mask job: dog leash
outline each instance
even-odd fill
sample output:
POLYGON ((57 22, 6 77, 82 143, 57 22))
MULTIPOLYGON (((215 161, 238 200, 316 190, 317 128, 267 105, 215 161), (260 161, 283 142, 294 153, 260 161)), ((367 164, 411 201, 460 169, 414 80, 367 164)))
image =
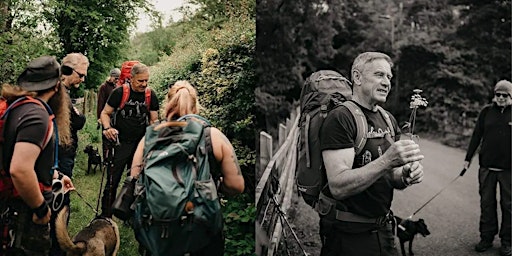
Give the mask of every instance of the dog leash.
POLYGON ((435 198, 440 194, 448 187, 458 179, 458 178, 463 176, 467 170, 467 168, 463 168, 463 169, 459 175, 457 176, 449 183, 438 192, 431 198, 425 203, 417 210, 411 215, 406 219, 410 219, 422 209, 435 198))
POLYGON ((88 201, 86 201, 84 197, 75 189, 76 190, 73 190, 85 203, 88 207, 92 209, 96 214, 97 217, 99 213, 98 212, 88 201))

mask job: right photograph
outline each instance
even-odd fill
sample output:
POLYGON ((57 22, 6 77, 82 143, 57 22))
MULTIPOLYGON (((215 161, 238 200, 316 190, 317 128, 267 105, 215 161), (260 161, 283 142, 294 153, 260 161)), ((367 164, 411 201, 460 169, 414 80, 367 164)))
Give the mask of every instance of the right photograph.
POLYGON ((511 255, 511 201, 512 70, 511 1, 426 1, 422 0, 362 1, 299 0, 295 1, 257 0, 256 23, 256 72, 258 83, 255 90, 257 149, 255 202, 256 206, 256 255, 353 256, 426 255, 511 255))

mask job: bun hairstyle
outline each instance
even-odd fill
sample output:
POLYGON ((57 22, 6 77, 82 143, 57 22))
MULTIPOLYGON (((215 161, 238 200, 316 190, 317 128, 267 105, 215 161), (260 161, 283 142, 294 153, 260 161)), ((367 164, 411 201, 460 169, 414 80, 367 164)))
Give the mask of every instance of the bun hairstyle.
POLYGON ((200 109, 199 103, 197 97, 197 91, 187 80, 181 80, 174 83, 170 88, 167 95, 166 100, 166 105, 164 114, 168 120, 174 120, 178 118, 187 114, 197 114, 200 109))

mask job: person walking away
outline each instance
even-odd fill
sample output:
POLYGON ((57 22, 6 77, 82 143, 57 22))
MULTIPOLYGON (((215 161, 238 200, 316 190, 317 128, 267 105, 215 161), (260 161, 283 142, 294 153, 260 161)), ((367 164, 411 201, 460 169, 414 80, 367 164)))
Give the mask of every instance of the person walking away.
POLYGON ((495 85, 493 103, 484 107, 480 112, 467 150, 463 167, 467 169, 470 165, 472 159, 478 147, 480 147, 479 156, 479 168, 478 175, 481 213, 479 222, 480 242, 474 246, 475 251, 479 252, 483 252, 492 247, 494 238, 498 231, 501 242, 500 255, 511 255, 511 136, 511 127, 512 83, 506 80, 501 80, 495 85), (502 215, 501 226, 498 230, 497 204, 496 191, 499 183, 500 203, 502 215))
MULTIPOLYGON (((214 127, 208 127, 203 129, 203 134, 208 134, 207 129, 210 129, 210 136, 204 135, 205 145, 211 144, 210 152, 207 146, 205 154, 209 155, 208 161, 213 168, 205 171, 211 172, 206 176, 210 176, 215 177, 219 170, 221 174, 219 189, 224 195, 235 195, 244 192, 244 179, 233 147, 228 138, 218 129, 214 127)), ((187 250, 181 247, 188 245, 194 247, 198 244, 204 243, 205 245, 192 251, 186 251, 192 256, 206 255, 213 256, 219 256, 224 255, 224 239, 221 227, 219 232, 212 234, 208 237, 191 243, 186 238, 180 237, 172 237, 172 233, 181 234, 179 230, 173 230, 172 227, 180 228, 181 226, 174 226, 170 223, 169 227, 164 227, 165 231, 169 228, 169 237, 154 238, 159 240, 151 240, 151 250, 144 255, 178 255, 173 252, 187 250), (183 238, 183 242, 176 242, 176 240, 182 241, 183 238)), ((199 108, 197 92, 187 81, 178 81, 168 91, 164 112, 166 117, 167 122, 163 122, 159 124, 152 125, 148 130, 172 129, 172 124, 189 114, 195 114, 199 113, 199 108)), ((146 138, 149 136, 147 132, 145 137, 139 143, 135 153, 129 179, 130 178, 134 181, 138 179, 143 167, 143 160, 146 156, 144 152, 146 138)), ((187 204, 186 211, 202 212, 201 204, 187 204)), ((205 182, 205 180, 198 181, 201 171, 197 170, 197 179, 194 183, 205 182)), ((134 229, 137 238, 141 243, 141 236, 137 236, 138 232, 134 223, 134 229)), ((180 166, 179 164, 170 162, 164 164, 176 166, 180 166)), ((146 238, 151 237, 152 231, 145 234, 146 238)), ((197 220, 196 229, 202 227, 197 220)), ((169 167, 169 175, 174 172, 169 167)), ((219 200, 216 194, 213 200, 219 200)), ((146 193, 151 193, 151 186, 149 189, 146 193)), ((197 162, 200 166, 201 164, 198 157, 197 162)), ((211 220, 209 225, 215 226, 211 220)), ((215 189, 209 192, 215 193, 215 189)), ((158 231, 160 227, 155 227, 158 231)), ((191 232, 185 232, 186 235, 191 232)), ((194 218, 191 219, 193 224, 194 218)), ((185 218, 184 214, 181 218, 185 218)), ((201 183, 205 186, 206 183, 201 183)))
POLYGON ((131 70, 131 80, 125 85, 115 88, 110 95, 105 106, 102 111, 101 116, 101 121, 103 128, 103 135, 109 140, 113 142, 118 142, 112 150, 114 152, 111 166, 107 166, 107 179, 102 198, 101 216, 112 217, 111 206, 115 199, 118 186, 123 172, 127 166, 131 166, 134 153, 138 143, 144 135, 146 127, 158 120, 159 103, 154 91, 148 88, 148 84, 150 75, 149 68, 145 65, 140 63, 133 66, 131 70), (120 108, 123 99, 124 89, 129 95, 124 103, 124 107, 120 108), (150 97, 147 97, 148 93, 146 90, 150 90, 150 97), (113 119, 112 125, 111 118, 113 119))
POLYGON ((31 102, 19 105, 11 110, 5 119, 2 148, 2 164, 0 174, 0 237, 0 255, 16 256, 21 255, 48 255, 51 247, 50 228, 49 223, 52 213, 49 207, 52 201, 52 194, 51 187, 53 179, 61 179, 67 191, 75 189, 70 178, 54 169, 56 140, 56 130, 58 130, 58 145, 65 145, 70 143, 68 98, 59 78, 60 66, 54 56, 42 56, 31 61, 17 80, 18 86, 2 85, 2 97, 10 103, 21 97, 27 96, 34 97, 40 104, 31 102), (54 114, 56 127, 51 120, 49 110, 54 114))
POLYGON ((353 95, 352 100, 347 103, 357 106, 365 117, 367 122, 366 141, 360 153, 356 155, 355 137, 358 132, 355 119, 347 107, 342 105, 330 111, 323 124, 320 141, 328 185, 322 191, 318 205, 320 216, 320 234, 322 242, 321 256, 341 255, 346 256, 377 256, 398 255, 392 230, 393 218, 390 208, 394 189, 402 189, 422 181, 423 177, 423 167, 419 161, 423 159, 418 144, 409 139, 400 139, 400 132, 396 120, 389 112, 380 109, 378 105, 385 102, 391 89, 392 63, 390 57, 380 52, 366 52, 357 56, 352 65, 353 95), (392 137, 391 128, 395 131, 395 138, 392 137))

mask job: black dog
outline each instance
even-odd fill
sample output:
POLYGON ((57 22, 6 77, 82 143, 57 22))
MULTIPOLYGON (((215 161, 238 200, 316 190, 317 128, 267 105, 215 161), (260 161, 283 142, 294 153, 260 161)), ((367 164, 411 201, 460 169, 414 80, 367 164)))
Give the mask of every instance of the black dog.
POLYGON ((409 241, 409 255, 414 255, 412 249, 412 245, 414 238, 416 234, 420 234, 424 236, 424 237, 430 234, 430 232, 427 227, 427 226, 422 218, 417 221, 413 221, 409 219, 402 219, 396 216, 394 216, 396 224, 397 233, 400 243, 402 256, 406 256, 404 246, 405 242, 409 241))
POLYGON ((90 174, 88 173, 91 171, 91 167, 94 173, 95 175, 98 165, 101 169, 102 160, 100 154, 99 154, 97 149, 95 149, 92 145, 88 145, 84 148, 84 152, 88 155, 88 168, 86 174, 90 174))

